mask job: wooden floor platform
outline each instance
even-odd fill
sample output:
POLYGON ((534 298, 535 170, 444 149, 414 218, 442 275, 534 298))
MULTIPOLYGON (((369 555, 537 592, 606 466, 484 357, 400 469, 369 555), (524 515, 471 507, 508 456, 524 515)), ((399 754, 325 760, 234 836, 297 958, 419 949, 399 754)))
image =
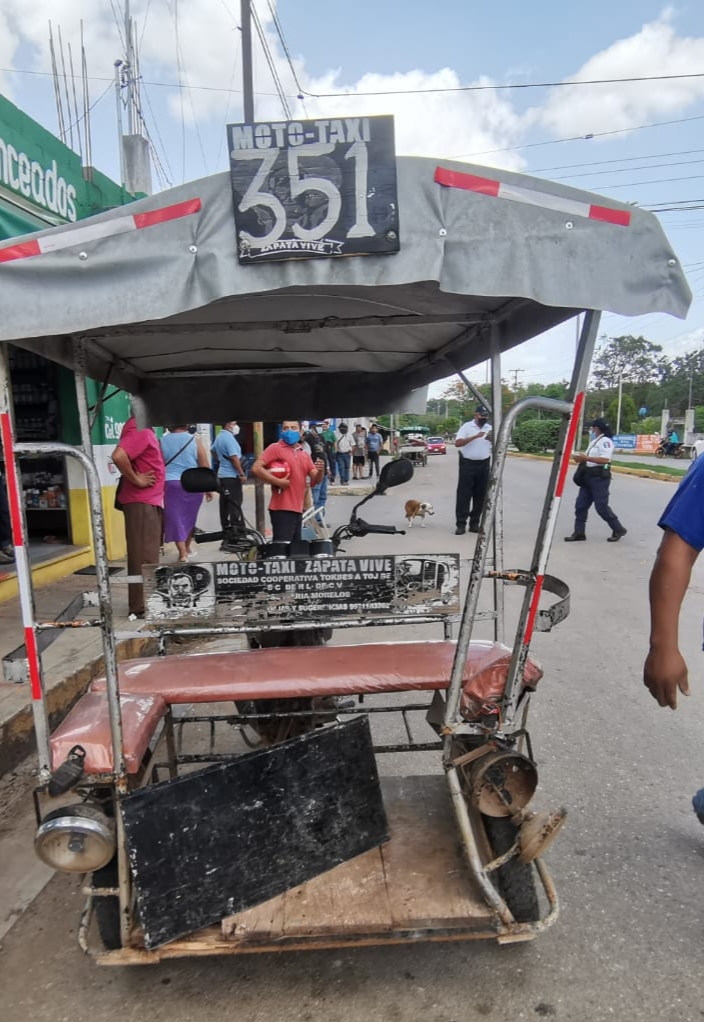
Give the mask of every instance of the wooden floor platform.
POLYGON ((448 940, 498 937, 499 930, 464 862, 446 780, 443 776, 382 778, 382 788, 391 836, 390 841, 258 906, 222 920, 221 927, 212 927, 148 952, 134 948, 105 954, 99 959, 103 964, 141 964, 168 958, 195 955, 229 954, 396 943, 412 940, 448 940))

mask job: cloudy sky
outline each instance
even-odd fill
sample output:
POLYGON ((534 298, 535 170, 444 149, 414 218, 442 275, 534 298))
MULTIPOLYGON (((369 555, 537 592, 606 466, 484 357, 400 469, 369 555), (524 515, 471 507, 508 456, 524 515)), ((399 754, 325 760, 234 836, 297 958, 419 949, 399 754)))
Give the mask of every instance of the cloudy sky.
MULTIPOLYGON (((704 342, 704 4, 696 0, 665 7, 656 0, 595 0, 586 8, 556 0, 505 0, 500 6, 463 0, 277 0, 256 0, 256 10, 293 117, 394 113, 398 153, 444 157, 509 168, 560 181, 649 208, 681 207, 658 214, 687 272, 696 299, 686 323, 660 314, 632 320, 606 314, 602 326, 607 334, 642 333, 673 356, 704 342), (570 85, 565 83, 629 77, 651 80, 618 84, 570 85), (288 60, 271 13, 275 8, 292 63, 288 60), (451 91, 474 85, 488 86, 476 91, 451 91)), ((241 119, 241 69, 238 0, 131 0, 140 46, 143 116, 159 156, 158 187, 165 187, 227 168, 224 124, 241 119)), ((76 60, 82 20, 91 82, 93 163, 111 176, 118 177, 113 62, 123 54, 120 28, 123 0, 0 0, 0 91, 56 133, 57 117, 50 67, 48 21, 61 28, 64 47, 70 40, 76 60)), ((518 369, 521 382, 546 381, 568 374, 574 347, 574 328, 568 325, 506 356, 506 374, 518 369)), ((255 98, 257 119, 282 118, 282 105, 262 49, 255 37, 255 98)))

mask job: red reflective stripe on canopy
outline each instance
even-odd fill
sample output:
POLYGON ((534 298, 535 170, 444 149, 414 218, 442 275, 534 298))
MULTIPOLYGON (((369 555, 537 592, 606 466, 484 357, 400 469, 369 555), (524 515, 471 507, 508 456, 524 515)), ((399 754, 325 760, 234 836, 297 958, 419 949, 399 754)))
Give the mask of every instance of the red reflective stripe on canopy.
POLYGON ((470 174, 455 171, 440 167, 436 167, 434 178, 435 182, 448 187, 458 188, 496 197, 499 195, 500 181, 485 178, 470 174))
POLYGON ((631 218, 630 212, 596 205, 591 205, 589 211, 589 218, 623 226, 629 226, 631 218))
POLYGON ((181 218, 199 212, 203 206, 199 197, 159 209, 146 212, 133 214, 135 225, 139 229, 181 218))
POLYGON ((0 263, 16 260, 40 254, 39 242, 35 240, 10 246, 0 249, 0 263))

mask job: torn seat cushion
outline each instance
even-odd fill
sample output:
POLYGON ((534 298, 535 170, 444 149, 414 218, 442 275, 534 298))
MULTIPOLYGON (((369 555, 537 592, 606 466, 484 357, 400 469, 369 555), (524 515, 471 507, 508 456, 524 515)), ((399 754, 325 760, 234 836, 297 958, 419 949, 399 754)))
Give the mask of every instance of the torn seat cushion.
MULTIPOLYGON (((84 767, 85 775, 111 773, 113 769, 112 744, 107 697, 106 693, 90 691, 81 697, 51 737, 50 744, 53 770, 64 762, 71 748, 76 745, 82 746, 86 752, 84 767)), ((123 741, 127 772, 133 774, 137 772, 159 724, 167 710, 166 701, 159 694, 121 694, 123 741)))

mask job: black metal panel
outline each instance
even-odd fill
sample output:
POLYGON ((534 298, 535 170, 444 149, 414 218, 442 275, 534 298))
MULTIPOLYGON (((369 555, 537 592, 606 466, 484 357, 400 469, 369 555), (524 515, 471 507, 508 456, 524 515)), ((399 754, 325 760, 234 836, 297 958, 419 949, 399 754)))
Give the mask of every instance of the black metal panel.
POLYGON ((239 262, 244 264, 265 261, 399 252, 399 225, 393 116, 383 116, 227 125, 239 262))
POLYGON ((280 894, 389 839, 368 721, 366 717, 347 723, 337 724, 240 758, 125 796, 123 808, 129 858, 137 894, 138 907, 146 948, 153 948, 280 894))

